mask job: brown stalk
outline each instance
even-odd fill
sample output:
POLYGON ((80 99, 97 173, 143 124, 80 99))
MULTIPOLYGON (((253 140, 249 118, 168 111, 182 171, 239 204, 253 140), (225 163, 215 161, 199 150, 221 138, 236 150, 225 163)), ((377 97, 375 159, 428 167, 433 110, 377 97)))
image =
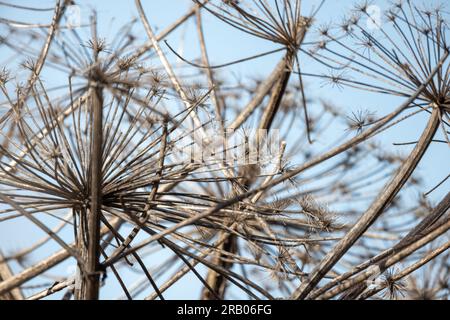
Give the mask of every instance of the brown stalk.
MULTIPOLYGON (((29 280, 34 278, 45 272, 55 266, 62 262, 70 257, 70 253, 65 249, 61 249, 46 259, 42 260, 33 266, 26 269, 10 278, 0 282, 0 295, 4 294, 13 290, 29 280)), ((70 247, 75 248, 75 244, 72 244, 70 247)))
POLYGON ((439 108, 435 107, 424 131, 418 143, 407 159, 398 170, 395 176, 384 188, 378 197, 364 214, 335 247, 331 250, 314 270, 309 277, 296 291, 292 297, 296 299, 305 299, 308 294, 349 249, 384 211, 401 189, 413 172, 422 158, 432 141, 440 123, 439 118, 439 108))
POLYGON ((197 27, 197 31, 199 38, 203 64, 206 66, 206 73, 208 80, 208 84, 211 89, 211 98, 214 105, 216 117, 219 122, 223 125, 221 109, 222 109, 218 95, 217 88, 215 88, 215 81, 213 72, 210 67, 210 63, 208 53, 206 48, 206 44, 203 29, 203 25, 201 12, 199 7, 196 11, 197 27))
MULTIPOLYGON (((135 4, 137 8, 142 22, 144 26, 146 32, 152 43, 153 47, 157 54, 171 82, 174 89, 180 97, 185 105, 187 110, 191 109, 191 104, 187 95, 183 89, 181 84, 174 72, 170 64, 161 48, 155 35, 150 25, 146 16, 140 0, 135 0, 135 4)), ((189 114, 193 121, 196 127, 202 128, 202 123, 199 118, 195 110, 191 110, 189 114)))
MULTIPOLYGON (((237 241, 236 236, 225 232, 219 232, 219 240, 220 245, 217 246, 218 252, 215 253, 211 263, 220 267, 228 270, 232 267, 233 263, 229 262, 223 260, 224 256, 221 251, 223 251, 231 253, 235 253, 237 249, 237 241)), ((201 299, 203 300, 216 300, 217 295, 222 301, 225 297, 227 285, 226 277, 222 274, 210 269, 207 276, 206 281, 213 291, 215 295, 207 288, 203 288, 201 299)))
MULTIPOLYGON (((47 258, 42 260, 36 264, 28 268, 8 279, 4 281, 0 282, 0 295, 19 287, 24 283, 42 274, 70 257, 70 251, 65 249, 61 249, 53 254, 47 258)), ((109 234, 109 228, 103 227, 101 231, 101 236, 109 234)), ((76 248, 76 243, 73 243, 68 246, 74 249, 76 248)), ((118 223, 118 219, 114 219, 113 225, 116 225, 118 223)))
POLYGON ((74 280, 70 279, 65 281, 54 284, 51 288, 46 289, 27 298, 27 300, 39 300, 62 290, 73 284, 74 280))

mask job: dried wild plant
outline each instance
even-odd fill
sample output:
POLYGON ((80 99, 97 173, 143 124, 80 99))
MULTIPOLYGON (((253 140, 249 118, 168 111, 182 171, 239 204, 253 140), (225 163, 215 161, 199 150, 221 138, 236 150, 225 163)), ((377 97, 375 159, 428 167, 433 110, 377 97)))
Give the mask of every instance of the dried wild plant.
POLYGON ((183 292, 183 298, 218 299, 449 299, 449 193, 437 202, 429 199, 438 191, 442 192, 449 178, 444 165, 432 190, 426 190, 417 169, 432 145, 449 148, 450 75, 447 14, 444 8, 424 9, 411 0, 395 3, 375 31, 367 29, 366 19, 371 19, 369 2, 357 5, 341 23, 324 24, 319 17, 328 1, 272 0, 230 1, 194 0, 186 13, 157 34, 149 14, 153 3, 134 0, 138 19, 131 18, 111 38, 101 36, 102 22, 94 12, 80 27, 67 26, 67 10, 79 1, 58 0, 53 8, 34 8, 1 1, 0 6, 27 13, 31 21, 23 22, 0 16, 0 50, 11 53, 0 60, 0 228, 10 228, 20 237, 19 229, 34 228, 23 244, 12 249, 0 242, 0 299, 91 299, 108 298, 170 299, 184 281, 190 281, 189 290, 183 292), (255 40, 274 45, 274 49, 220 64, 209 53, 207 23, 228 27, 224 32, 245 33, 255 40), (420 115, 425 122, 417 140, 395 144, 413 146, 408 154, 384 147, 385 133, 420 115), (398 107, 387 106, 373 112, 363 105, 361 110, 349 110, 329 93, 327 85, 348 95, 360 90, 368 100, 386 95, 401 103, 398 107), (267 76, 244 75, 240 78, 229 76, 229 68, 282 52, 280 60, 267 76), (165 40, 182 26, 191 27, 198 43, 191 46, 198 58, 191 61, 165 40), (30 18, 35 13, 53 13, 49 24, 36 23, 30 18), (49 85, 51 76, 58 79, 58 86, 49 85), (61 269, 76 265, 70 274, 61 269))

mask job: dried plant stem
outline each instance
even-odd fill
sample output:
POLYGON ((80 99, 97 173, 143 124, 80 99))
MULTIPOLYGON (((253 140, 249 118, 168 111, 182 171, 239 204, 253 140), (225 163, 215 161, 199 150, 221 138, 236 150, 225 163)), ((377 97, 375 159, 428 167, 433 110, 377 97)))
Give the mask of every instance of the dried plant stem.
MULTIPOLYGON (((209 68, 210 64, 205 41, 203 29, 202 18, 200 8, 198 8, 196 13, 197 23, 197 30, 199 38, 203 64, 208 67, 206 71, 208 79, 208 84, 212 90, 211 98, 215 108, 216 118, 221 126, 221 132, 224 132, 223 127, 223 120, 221 112, 221 106, 217 91, 219 89, 214 87, 215 81, 213 72, 211 68, 209 68)), ((205 287, 202 292, 201 300, 210 300, 218 298, 222 299, 225 297, 226 283, 226 279, 223 275, 219 274, 213 270, 209 270, 206 279, 209 288, 205 287)), ((228 252, 234 251, 235 244, 236 240, 235 236, 220 232, 219 237, 221 243, 217 246, 220 250, 224 250, 228 252)), ((222 261, 220 251, 215 253, 213 259, 215 263, 226 269, 230 268, 233 264, 222 261)))
POLYGON ((43 46, 36 64, 34 69, 28 81, 27 91, 24 98, 26 99, 31 90, 31 89, 38 78, 41 71, 45 63, 50 47, 52 41, 59 24, 64 12, 65 8, 71 1, 65 0, 62 6, 59 0, 56 4, 54 14, 51 25, 50 25, 47 37, 44 46, 43 46))
POLYGON ((74 283, 74 279, 70 279, 65 281, 57 283, 56 283, 51 287, 33 295, 27 298, 26 300, 39 300, 62 290, 68 287, 74 283))
POLYGON ((82 283, 79 290, 76 291, 76 297, 80 300, 97 300, 99 296, 100 265, 99 261, 100 253, 100 235, 102 195, 101 193, 102 175, 102 151, 103 129, 103 95, 101 87, 91 88, 91 103, 92 122, 91 159, 90 168, 91 172, 90 199, 90 210, 83 211, 87 214, 87 224, 81 224, 81 228, 86 226, 87 230, 81 230, 82 234, 87 234, 87 243, 85 243, 85 239, 81 238, 80 241, 81 246, 80 250, 85 261, 84 272, 81 278, 82 283))
POLYGON ((384 211, 407 181, 415 169, 425 153, 434 137, 439 125, 439 108, 435 107, 424 131, 418 143, 407 159, 398 170, 394 178, 386 185, 381 193, 366 212, 333 249, 325 257, 315 269, 310 276, 296 291, 293 296, 296 299, 302 299, 306 298, 308 294, 349 249, 373 223, 384 211))
MULTIPOLYGON (((66 7, 70 2, 69 0, 65 0, 62 6, 59 0, 55 6, 54 13, 51 24, 50 24, 46 40, 40 52, 39 56, 27 81, 27 86, 25 91, 21 97, 20 96, 19 106, 25 102, 29 95, 37 79, 38 79, 46 60, 52 41, 53 40, 60 21, 63 15, 64 11, 66 7)), ((0 120, 0 123, 3 123, 6 118, 10 116, 12 110, 8 110, 2 117, 0 120)))
MULTIPOLYGON (((185 14, 178 19, 176 21, 166 28, 156 37, 158 41, 162 40, 163 39, 168 35, 171 33, 195 14, 200 6, 199 4, 196 4, 185 14)), ((153 43, 150 41, 148 44, 144 45, 138 49, 136 51, 131 57, 133 60, 136 59, 146 53, 153 47, 153 43)), ((206 4, 210 1, 209 0, 205 0, 202 5, 206 4)))
MULTIPOLYGON (((220 241, 218 247, 220 250, 216 253, 214 257, 216 264, 220 264, 225 268, 230 268, 234 265, 228 261, 226 261, 226 257, 223 253, 223 251, 230 253, 235 253, 238 248, 237 243, 237 239, 235 235, 223 232, 219 234, 220 241)), ((219 274, 212 270, 210 270, 207 277, 207 281, 209 285, 222 300, 225 296, 226 290, 226 279, 223 275, 219 274)), ((202 300, 210 300, 215 298, 211 292, 205 288, 202 294, 202 300)), ((280 148, 280 154, 278 160, 280 164, 285 151, 286 144, 284 140, 280 148)), ((259 192, 251 198, 251 203, 254 204, 260 199, 264 192, 259 192)), ((276 168, 275 172, 267 177, 265 181, 266 182, 270 181, 277 172, 279 172, 280 168, 276 168)), ((230 229, 234 228, 237 224, 234 222, 230 229)))
MULTIPOLYGON (((219 233, 219 241, 220 245, 217 246, 218 252, 215 253, 213 258, 212 263, 228 270, 232 267, 233 263, 223 260, 224 256, 223 252, 231 253, 235 253, 237 248, 236 242, 237 242, 236 236, 234 235, 223 232, 219 233)), ((217 295, 222 301, 224 299, 227 285, 227 280, 225 276, 213 270, 209 270, 206 281, 213 291, 212 292, 205 287, 202 293, 202 300, 215 300, 217 295), (213 292, 216 294, 214 296, 213 292)))
MULTIPOLYGON (((0 295, 10 291, 13 289, 18 287, 29 280, 42 274, 70 257, 70 252, 65 249, 61 249, 49 257, 45 259, 15 275, 7 280, 0 283, 0 295)), ((105 235, 109 233, 109 228, 103 227, 101 231, 101 236, 105 235)), ((115 218, 112 224, 117 226, 119 219, 115 218)), ((77 244, 73 243, 68 246, 75 249, 77 244)))
MULTIPOLYGON (((43 273, 62 262, 71 256, 65 249, 61 249, 46 259, 42 260, 36 264, 28 268, 8 279, 0 282, 0 295, 10 291, 18 287, 27 281, 43 273)), ((75 248, 74 244, 70 247, 75 248)))
MULTIPOLYGON (((188 98, 174 72, 170 64, 162 50, 154 33, 149 23, 142 6, 140 0, 134 0, 139 13, 139 15, 146 31, 147 35, 150 39, 152 43, 153 47, 157 54, 175 90, 182 100, 188 110, 191 108, 191 105, 188 98)), ((193 121, 195 126, 202 129, 202 123, 196 114, 195 110, 191 110, 189 114, 193 121)))
MULTIPOLYGON (((150 214, 150 210, 154 209, 155 205, 151 204, 157 199, 158 192, 160 187, 160 181, 162 177, 164 165, 165 154, 167 146, 167 124, 165 124, 163 128, 163 136, 161 142, 160 152, 158 164, 157 180, 155 182, 152 187, 152 190, 149 196, 147 204, 146 204, 143 212, 143 216, 136 221, 137 225, 128 236, 116 250, 110 255, 109 259, 113 259, 127 248, 135 238, 138 234, 149 218, 150 214)), ((171 189, 166 189, 165 190, 163 186, 161 191, 164 192, 171 189)))
POLYGON ((207 66, 206 71, 207 76, 208 80, 208 84, 211 89, 211 99, 214 105, 215 110, 216 118, 221 125, 223 125, 223 121, 221 112, 221 108, 220 101, 218 95, 218 91, 217 93, 218 88, 215 88, 215 81, 213 72, 210 67, 210 63, 205 40, 203 29, 202 17, 200 7, 198 7, 196 11, 197 27, 197 31, 200 43, 201 54, 202 56, 202 61, 205 66, 207 66))
MULTIPOLYGON (((209 140, 210 138, 206 134, 203 127, 201 122, 197 114, 195 109, 189 101, 188 97, 180 82, 174 72, 170 64, 162 50, 155 35, 152 30, 149 23, 142 6, 140 0, 134 0, 139 13, 139 15, 146 31, 147 35, 153 43, 153 47, 155 50, 175 90, 185 105, 186 109, 189 110, 189 115, 197 128, 202 138, 209 140)), ((229 178, 233 177, 231 170, 222 167, 221 168, 227 176, 229 178)), ((210 90, 214 90, 214 86, 210 90)))
POLYGON ((269 93, 278 79, 285 73, 286 63, 283 57, 276 66, 270 75, 259 85, 256 91, 253 96, 252 100, 246 105, 240 113, 230 125, 229 127, 234 129, 238 129, 253 113, 256 109, 262 102, 269 93))
MULTIPOLYGON (((35 66, 33 69, 31 74, 28 79, 27 84, 27 89, 23 97, 24 101, 27 98, 43 67, 50 48, 51 43, 53 39, 63 12, 61 9, 61 4, 59 0, 55 6, 54 14, 51 23, 49 27, 48 34, 45 42, 42 48, 38 58, 35 66)), ((65 1, 64 6, 69 2, 65 1)))

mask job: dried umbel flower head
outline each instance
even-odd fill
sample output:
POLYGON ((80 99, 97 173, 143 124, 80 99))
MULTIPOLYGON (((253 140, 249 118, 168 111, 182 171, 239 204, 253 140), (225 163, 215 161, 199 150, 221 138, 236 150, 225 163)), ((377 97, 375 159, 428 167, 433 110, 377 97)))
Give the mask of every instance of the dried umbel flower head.
MULTIPOLYGON (((352 25, 352 29, 346 31, 344 35, 330 31, 322 35, 325 44, 314 52, 314 57, 328 68, 347 72, 339 81, 340 85, 359 89, 405 97, 411 96, 425 81, 430 75, 433 69, 440 64, 442 59, 449 51, 447 40, 448 25, 446 19, 447 12, 437 9, 430 13, 414 5, 412 1, 406 1, 396 5, 386 13, 387 19, 375 30, 369 30, 365 23, 365 19, 360 19, 352 25), (363 50, 358 50, 358 46, 363 50)), ((428 106, 435 104, 442 108, 446 106, 450 88, 449 75, 449 64, 447 59, 433 78, 421 92, 417 100, 418 106, 428 106)), ((360 17, 370 19, 366 4, 355 9, 360 17)), ((333 76, 322 76, 333 83, 333 76)))
POLYGON ((148 54, 145 50, 136 51, 137 41, 132 31, 137 21, 128 22, 121 26, 114 36, 107 39, 98 34, 97 19, 95 13, 92 18, 90 35, 84 36, 78 29, 62 30, 60 36, 54 42, 55 50, 50 53, 48 58, 58 69, 70 75, 74 94, 85 91, 93 78, 113 95, 125 95, 130 88, 138 88, 161 90, 151 81, 153 68, 147 68, 143 60, 148 54))
MULTIPOLYGON (((212 1, 203 6, 211 13, 223 21, 240 30, 263 39, 269 40, 277 43, 282 44, 286 47, 296 51, 302 43, 306 33, 312 22, 312 17, 306 17, 302 15, 301 1, 275 0, 271 1, 263 0, 245 1, 218 1, 219 3, 212 1)), ((200 1, 194 0, 196 2, 200 4, 200 1)))
MULTIPOLYGON (((16 122, 22 142, 15 142, 8 150, 2 146, 4 157, 1 167, 2 185, 30 192, 37 195, 10 196, 25 208, 39 209, 45 211, 59 210, 64 207, 71 208, 76 211, 84 208, 89 201, 90 177, 90 169, 92 119, 89 113, 90 98, 73 101, 70 107, 72 114, 65 119, 50 101, 44 88, 39 80, 39 87, 32 88, 34 102, 38 112, 33 113, 27 103, 23 107, 29 116, 16 118, 16 122), (43 137, 40 129, 35 127, 35 123, 43 123, 45 129, 52 133, 43 137), (31 201, 40 197, 41 201, 31 201), (41 94, 46 100, 40 100, 41 94)), ((155 166, 159 159, 151 157, 142 158, 142 150, 159 150, 159 146, 162 142, 161 129, 155 128, 137 140, 131 140, 140 134, 138 125, 146 125, 140 115, 146 112, 141 106, 131 121, 128 131, 121 128, 125 112, 129 109, 130 99, 125 97, 119 101, 114 98, 105 111, 106 124, 104 130, 104 142, 102 192, 105 203, 112 206, 126 197, 127 190, 136 190, 153 185, 145 183, 150 175, 154 175, 158 170, 155 166)), ((155 151, 153 155, 157 157, 159 152, 155 151)))
MULTIPOLYGON (((115 294, 119 285, 124 298, 167 299, 183 278, 194 277, 202 299, 226 299, 231 297, 272 300, 279 296, 295 298, 298 287, 315 279, 310 298, 333 298, 346 291, 351 298, 370 297, 376 293, 365 285, 366 269, 384 258, 389 262, 406 248, 418 247, 405 259, 417 266, 446 249, 416 251, 424 237, 445 235, 444 203, 422 205, 418 197, 410 199, 398 190, 420 187, 418 178, 395 186, 395 192, 378 194, 379 183, 388 181, 398 166, 401 172, 415 171, 410 156, 399 157, 379 144, 361 143, 394 123, 362 111, 348 112, 339 101, 317 104, 312 92, 335 99, 323 86, 311 87, 311 96, 304 97, 303 69, 311 66, 298 56, 309 53, 307 39, 316 15, 303 13, 304 0, 283 0, 197 1, 182 17, 158 34, 154 34, 145 13, 152 2, 135 1, 141 22, 137 38, 131 31, 133 18, 107 41, 97 33, 97 20, 94 13, 90 28, 64 28, 56 13, 50 25, 28 36, 5 24, 11 33, 1 36, 0 48, 6 45, 17 53, 16 61, 29 61, 9 74, 23 86, 4 85, 10 77, 7 71, 0 72, 1 104, 10 116, 0 116, 0 229, 5 221, 20 229, 23 223, 36 225, 46 236, 27 247, 0 254, 0 297, 22 288, 27 299, 40 299, 65 289, 64 299, 96 299, 103 283, 107 293, 115 294), (215 157, 210 162, 185 160, 184 138, 189 146, 199 144, 194 135, 200 131, 208 144, 223 132, 207 130, 213 117, 220 122, 221 129, 231 122, 235 136, 253 124, 257 129, 279 128, 283 141, 271 155, 274 162, 241 163, 251 152, 246 147, 242 158, 230 165, 215 157), (201 15, 207 10, 231 26, 280 48, 225 64, 213 65, 201 15), (165 37, 195 16, 201 64, 180 65, 167 57, 161 45, 165 37), (248 74, 236 80, 226 68, 218 80, 215 70, 283 51, 283 56, 268 77, 257 78, 256 86, 248 83, 248 74), (50 285, 44 272, 68 258, 75 258, 78 268, 76 276, 56 272, 63 281, 50 285), (342 254, 334 249, 342 239, 350 240, 336 248, 350 249, 338 265, 322 263, 325 255, 342 254), (25 270, 5 276, 4 265, 14 260, 25 270), (367 215, 366 204, 378 198, 388 199, 367 215), (48 84, 54 68, 63 80, 54 88, 48 84), (342 124, 355 131, 349 143, 340 144, 349 134, 342 124), (407 246, 395 246, 412 227, 415 231, 405 237, 407 246), (54 255, 48 254, 47 244, 60 246, 54 255), (311 132, 318 143, 310 146, 307 140, 311 132), (314 106, 309 118, 306 113, 306 102, 314 106), (289 77, 296 72, 300 77, 295 82, 289 77), (24 283, 33 279, 36 287, 24 283)), ((339 27, 338 37, 332 24, 320 24, 315 59, 333 71, 329 77, 319 75, 346 94, 348 85, 368 89, 368 84, 387 74, 398 81, 398 88, 385 83, 384 89, 407 97, 432 73, 436 92, 443 92, 448 82, 445 71, 447 60, 438 57, 447 51, 426 50, 446 41, 440 32, 424 29, 421 47, 401 51, 402 41, 390 41, 363 31, 362 17, 368 13, 368 3, 361 4, 339 27), (432 61, 422 70, 417 62, 405 67, 407 53, 413 62, 432 61), (443 60, 442 67, 435 74, 427 69, 443 60), (403 71, 396 79, 388 70, 403 71), (362 82, 349 82, 356 73, 362 82)), ((430 81, 405 109, 439 110, 445 122, 446 101, 425 102, 434 89, 430 81)), ((424 286, 436 298, 448 294, 448 266, 439 262, 436 280, 424 286)), ((387 299, 395 298, 408 268, 386 277, 387 299)), ((416 14, 415 24, 427 24, 425 17, 435 18, 435 12, 416 14)), ((59 1, 55 13, 72 1, 59 1)), ((394 26, 398 39, 403 40, 402 29, 394 26)), ((401 17, 401 5, 392 12, 401 17)), ((22 235, 11 234, 11 242, 22 235)), ((448 256, 433 261, 448 261, 448 256)), ((234 149, 234 145, 220 147, 234 149)))

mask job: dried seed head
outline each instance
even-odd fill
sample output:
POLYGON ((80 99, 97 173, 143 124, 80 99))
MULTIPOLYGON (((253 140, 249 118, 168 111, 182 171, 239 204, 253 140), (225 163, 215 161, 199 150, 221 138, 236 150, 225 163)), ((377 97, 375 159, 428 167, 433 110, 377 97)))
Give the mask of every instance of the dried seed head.
POLYGON ((395 277, 397 270, 390 268, 383 273, 383 285, 385 289, 382 295, 385 297, 387 297, 392 300, 397 299, 401 296, 402 298, 403 296, 404 298, 407 287, 405 283, 402 279, 396 280, 395 277))
POLYGON ((108 47, 105 39, 103 38, 98 38, 96 39, 92 39, 88 40, 85 46, 89 48, 95 52, 93 53, 108 52, 107 47, 108 47))
POLYGON ((2 69, 0 71, 0 85, 5 85, 10 79, 10 72, 6 67, 2 67, 2 69))
POLYGON ((323 37, 327 37, 329 36, 330 28, 331 27, 330 24, 327 24, 320 26, 318 30, 319 35, 323 37))
POLYGON ((352 112, 351 116, 347 117, 349 129, 353 131, 356 131, 358 135, 359 134, 363 131, 364 127, 365 127, 371 123, 372 117, 369 111, 367 110, 359 110, 355 112, 352 112))
POLYGON ((328 206, 321 204, 320 205, 310 193, 297 200, 307 218, 310 225, 310 229, 314 231, 322 231, 329 232, 340 228, 343 226, 336 222, 337 215, 329 211, 328 206))
POLYGON ((37 71, 36 70, 36 61, 33 59, 32 58, 28 58, 28 59, 21 63, 21 66, 25 69, 27 69, 33 72, 37 71))
POLYGON ((355 5, 354 9, 357 13, 358 12, 366 14, 368 13, 368 10, 370 6, 370 2, 366 0, 361 2, 360 3, 355 5))
POLYGON ((205 95, 205 90, 203 89, 202 88, 200 84, 194 84, 190 86, 188 86, 185 90, 185 92, 187 97, 187 101, 192 105, 197 105, 200 107, 205 107, 205 104, 199 104, 203 99, 205 95))

